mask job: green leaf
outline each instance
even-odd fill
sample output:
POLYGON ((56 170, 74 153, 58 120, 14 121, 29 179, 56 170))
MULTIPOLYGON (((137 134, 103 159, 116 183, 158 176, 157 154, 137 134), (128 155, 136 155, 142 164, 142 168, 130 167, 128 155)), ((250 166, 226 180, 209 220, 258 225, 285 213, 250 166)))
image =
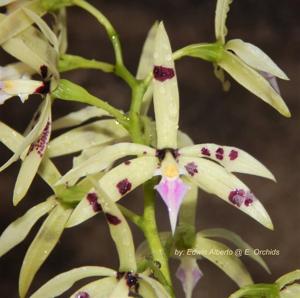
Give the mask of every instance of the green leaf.
POLYGON ((21 298, 24 298, 32 282, 34 277, 39 269, 45 261, 51 252, 58 242, 61 235, 65 227, 65 224, 69 217, 72 209, 65 209, 61 206, 57 205, 51 212, 39 230, 36 236, 32 242, 25 255, 21 269, 19 280, 19 293, 21 298))
POLYGON ((213 263, 218 267, 232 279, 235 283, 241 287, 253 283, 250 275, 246 268, 239 258, 235 256, 231 249, 225 245, 219 242, 202 237, 200 234, 197 234, 195 245, 193 248, 197 254, 199 254, 213 263))
MULTIPOLYGON (((100 276, 115 276, 116 272, 113 270, 108 268, 95 266, 85 266, 77 268, 71 270, 60 274, 51 279, 34 293, 29 297, 34 298, 50 298, 59 296, 72 287, 74 283, 82 279, 89 277, 100 276)), ((115 278, 110 278, 110 280, 117 280, 115 278)), ((106 278, 102 280, 108 280, 106 278)), ((110 285, 112 284, 110 281, 110 285)))
POLYGON ((30 231, 33 226, 40 218, 51 210, 57 203, 53 197, 49 197, 46 201, 34 206, 27 211, 24 215, 20 217, 9 225, 3 232, 0 237, 0 257, 5 254, 14 247, 23 241, 30 231))
POLYGON ((245 255, 249 257, 255 261, 263 267, 269 274, 271 273, 269 268, 266 263, 261 256, 254 253, 254 249, 238 235, 235 233, 226 229, 218 228, 214 228, 216 229, 207 229, 203 230, 200 232, 198 234, 204 237, 211 238, 219 238, 227 240, 234 244, 237 247, 243 250, 243 253, 248 252, 245 255))

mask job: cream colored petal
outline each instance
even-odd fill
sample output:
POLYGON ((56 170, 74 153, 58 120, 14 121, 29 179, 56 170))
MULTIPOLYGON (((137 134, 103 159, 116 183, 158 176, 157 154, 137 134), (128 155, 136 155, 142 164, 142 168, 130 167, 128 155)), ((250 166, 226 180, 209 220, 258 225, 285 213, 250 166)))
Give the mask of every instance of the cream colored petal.
POLYGON ((225 169, 214 162, 205 159, 197 158, 180 157, 180 167, 184 169, 186 165, 193 163, 196 167, 197 172, 193 172, 193 176, 189 176, 189 179, 199 187, 209 193, 214 194, 228 203, 249 215, 256 220, 269 229, 273 229, 273 224, 267 212, 259 200, 255 198, 255 197, 246 185, 234 175, 226 171, 225 169), (236 190, 244 192, 244 196, 235 195, 236 190), (247 202, 244 201, 248 198, 247 202))
POLYGON ((17 63, 12 63, 7 65, 3 67, 0 66, 0 81, 10 80, 14 80, 24 78, 29 79, 31 75, 35 73, 35 71, 24 63, 20 62, 15 62, 17 63))
POLYGON ((0 31, 0 43, 1 45, 6 41, 10 39, 20 33, 27 28, 32 24, 32 19, 28 18, 26 14, 22 8, 25 7, 30 10, 31 10, 40 16, 46 13, 45 9, 42 6, 40 0, 30 1, 25 3, 24 5, 17 9, 7 16, 1 18, 0 25, 1 30, 0 31))
POLYGON ((128 136, 127 131, 119 124, 115 120, 109 119, 107 120, 100 120, 71 130, 63 134, 52 140, 49 144, 47 153, 49 157, 55 157, 69 154, 77 152, 90 147, 108 143, 128 136))
POLYGON ((41 163, 47 148, 48 143, 50 138, 51 130, 51 112, 49 109, 49 115, 47 115, 48 120, 42 132, 36 141, 31 145, 29 150, 26 156, 22 162, 21 168, 20 168, 17 179, 14 189, 13 198, 13 203, 15 207, 24 197, 27 193, 32 182, 36 174, 41 163))
POLYGON ((174 62, 172 56, 172 51, 169 39, 163 24, 161 22, 156 33, 154 52, 154 64, 153 95, 155 116, 157 135, 157 145, 158 149, 167 148, 177 148, 177 136, 179 116, 179 95, 174 62))
POLYGON ((76 282, 88 277, 109 276, 115 276, 116 272, 113 270, 105 267, 91 266, 85 266, 79 267, 65 272, 55 276, 55 277, 50 280, 29 297, 32 298, 51 298, 59 296, 65 292, 73 286, 76 282))
POLYGON ((204 143, 191 146, 185 147, 179 150, 179 154, 184 156, 195 157, 202 157, 210 159, 215 161, 222 165, 227 171, 231 172, 235 172, 248 174, 255 175, 267 178, 275 181, 274 175, 261 163, 256 159, 246 152, 238 148, 229 146, 225 146, 209 143, 204 143))
POLYGON ((118 283, 115 288, 114 288, 112 292, 108 297, 111 298, 128 298, 129 296, 129 289, 127 285, 126 279, 125 278, 121 278, 118 283))
POLYGON ((88 106, 77 111, 73 112, 70 113, 65 116, 59 118, 54 121, 53 122, 53 130, 57 130, 79 125, 88 120, 92 118, 107 116, 108 114, 107 112, 99 108, 92 106, 88 106))
POLYGON ((153 298, 157 298, 157 296, 155 292, 151 286, 146 282, 142 280, 140 280, 139 283, 139 293, 142 297, 153 298))
POLYGON ((273 107, 283 115, 290 118, 290 113, 288 108, 281 96, 276 92, 265 78, 256 71, 250 67, 239 58, 233 54, 227 51, 224 51, 223 58, 219 61, 218 65, 231 75, 235 80, 251 92, 273 107))
POLYGON ((257 70, 266 72, 271 74, 281 79, 288 80, 288 78, 284 72, 280 69, 270 57, 259 48, 252 44, 247 42, 245 42, 240 39, 233 39, 226 43, 226 49, 231 50, 240 58, 247 64, 251 67, 257 70))
MULTIPOLYGON (((21 145, 24 142, 25 138, 17 132, 5 124, 1 122, 0 123, 0 142, 2 143, 15 153, 21 145)), ((48 158, 44 158, 38 170, 39 175, 43 178, 47 184, 51 187, 56 183, 61 176, 59 172, 55 166, 48 158)), ((22 160, 22 155, 21 158, 22 160)))
POLYGON ((297 282, 300 278, 300 269, 298 269, 291 272, 285 274, 276 280, 276 284, 278 284, 279 288, 282 289, 286 286, 292 283, 293 283, 297 282))
POLYGON ((298 284, 294 284, 289 286, 288 286, 283 290, 280 293, 280 298, 299 298, 300 296, 300 285, 298 284))
POLYGON ((14 2, 18 0, 1 0, 0 2, 0 6, 5 6, 14 2))
POLYGON ((171 298, 171 297, 162 285, 156 280, 142 273, 138 275, 140 276, 139 277, 153 289, 155 293, 157 298, 171 298))
POLYGON ((46 201, 34 206, 27 211, 24 215, 20 217, 9 225, 3 232, 0 237, 0 257, 5 254, 14 247, 23 241, 30 231, 33 226, 40 218, 51 210, 57 203, 53 197, 49 197, 46 201))
POLYGON ((78 293, 82 293, 82 292, 86 293, 92 298, 108 298, 111 293, 118 283, 118 280, 114 277, 109 277, 94 281, 84 286, 71 295, 70 298, 78 298, 78 293))
POLYGON ((12 96, 17 96, 20 94, 27 94, 27 95, 35 93, 37 89, 43 85, 43 82, 35 80, 19 79, 17 80, 7 80, 0 83, 2 83, 0 88, 5 92, 11 95, 12 96))
POLYGON ((61 235, 65 227, 65 224, 69 217, 72 209, 66 209, 60 205, 57 205, 51 212, 39 230, 36 236, 32 242, 25 255, 21 269, 19 280, 19 293, 21 298, 24 298, 32 282, 34 277, 39 269, 45 261, 51 252, 58 242, 61 235))
POLYGON ((247 252, 247 256, 251 258, 259 264, 270 274, 271 274, 270 270, 268 266, 261 256, 259 254, 255 253, 253 248, 238 235, 235 233, 226 229, 220 228, 217 228, 213 229, 205 229, 198 233, 198 235, 208 238, 217 238, 224 239, 232 243, 237 247, 240 249, 242 249, 243 253, 247 252))
POLYGON ((202 237, 199 235, 197 235, 195 245, 193 249, 202 256, 207 259, 221 269, 225 273, 240 287, 251 284, 253 283, 252 279, 244 264, 240 260, 239 258, 235 256, 233 252, 230 254, 230 248, 223 244, 219 242, 202 237))
POLYGON ((226 21, 228 13, 230 9, 230 4, 234 1, 232 0, 217 0, 217 4, 215 14, 215 33, 216 39, 224 44, 225 42, 225 38, 227 34, 226 21))
POLYGON ((50 97, 47 97, 44 101, 43 107, 41 111, 40 117, 36 125, 24 139, 18 148, 18 149, 15 150, 14 154, 5 164, 1 166, 0 171, 2 171, 12 164, 14 162, 18 160, 20 156, 39 136, 43 130, 48 120, 49 111, 51 108, 51 101, 50 97))
POLYGON ((43 34, 54 48, 57 53, 59 52, 59 43, 57 37, 50 27, 48 25, 41 17, 31 10, 30 10, 25 7, 23 10, 24 10, 28 17, 32 19, 32 21, 36 24, 43 34))
POLYGON ((155 150, 147 146, 138 144, 128 143, 121 143, 113 145, 104 147, 104 148, 84 162, 79 165, 79 166, 72 169, 64 175, 58 183, 61 184, 71 180, 75 181, 80 178, 86 176, 97 173, 104 170, 116 161, 124 157, 129 156, 136 156, 143 155, 147 154, 147 156, 155 156, 155 150))

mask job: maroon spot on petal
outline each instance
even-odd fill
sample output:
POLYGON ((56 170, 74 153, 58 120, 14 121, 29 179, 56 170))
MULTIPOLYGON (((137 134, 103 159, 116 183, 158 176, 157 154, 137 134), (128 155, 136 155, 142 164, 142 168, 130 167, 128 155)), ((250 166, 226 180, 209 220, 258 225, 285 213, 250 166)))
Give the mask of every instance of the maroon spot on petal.
POLYGON ((129 160, 125 161, 124 162, 125 165, 130 165, 131 161, 129 160))
POLYGON ((86 198, 91 206, 94 212, 98 212, 102 211, 102 207, 101 206, 98 202, 98 198, 97 194, 93 192, 94 193, 88 193, 87 197, 86 198))
POLYGON ((126 177, 125 179, 124 179, 117 183, 116 187, 117 187, 120 194, 123 195, 127 193, 127 192, 131 190, 132 185, 126 177))
POLYGON ((244 202, 245 206, 249 207, 253 202, 253 199, 251 198, 246 198, 244 202))
POLYGON ((34 93, 45 94, 49 93, 50 89, 50 81, 44 81, 41 86, 38 87, 34 92, 34 93))
POLYGON ((165 157, 166 153, 166 149, 157 149, 156 152, 155 156, 160 160, 158 161, 162 161, 165 157))
POLYGON ((143 151, 143 155, 147 155, 147 151, 143 151))
POLYGON ((46 65, 42 65, 40 68, 41 76, 44 81, 47 77, 48 75, 48 67, 46 65))
POLYGON ((198 173, 198 169, 197 165, 193 162, 191 162, 187 164, 186 163, 185 168, 190 175, 193 176, 197 173, 198 173))
POLYGON ((80 291, 82 292, 78 292, 75 296, 75 298, 88 298, 91 296, 86 292, 80 291))
POLYGON ((206 156, 210 156, 211 154, 208 148, 204 147, 202 148, 201 149, 201 154, 206 156))
POLYGON ((161 82, 165 82, 163 81, 173 78, 175 76, 175 72, 173 68, 170 68, 162 66, 155 66, 153 70, 153 74, 155 79, 161 82))
POLYGON ((235 190, 230 192, 228 198, 230 202, 238 207, 239 207, 244 203, 245 197, 244 199, 245 193, 246 192, 242 189, 237 189, 235 190))
POLYGON ((234 150, 231 150, 229 154, 230 161, 231 160, 235 160, 238 156, 238 151, 234 150))
POLYGON ((113 215, 109 213, 105 213, 105 215, 109 223, 113 225, 117 225, 121 223, 121 221, 118 217, 113 215))
POLYGON ((216 153, 215 154, 217 159, 222 160, 223 160, 224 156, 224 149, 220 147, 216 150, 216 153))

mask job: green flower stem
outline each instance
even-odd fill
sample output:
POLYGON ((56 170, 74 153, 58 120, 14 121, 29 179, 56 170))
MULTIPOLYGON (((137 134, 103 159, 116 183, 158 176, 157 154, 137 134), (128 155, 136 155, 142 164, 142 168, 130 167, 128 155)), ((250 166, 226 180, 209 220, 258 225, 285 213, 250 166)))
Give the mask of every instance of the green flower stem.
POLYGON ((104 27, 110 39, 115 53, 116 65, 123 65, 123 61, 121 45, 118 35, 116 31, 108 19, 100 11, 90 4, 84 0, 73 0, 73 4, 78 6, 85 10, 95 17, 100 24, 104 27))
POLYGON ((60 57, 58 65, 59 71, 60 72, 64 72, 76 69, 97 69, 107 73, 111 73, 114 72, 115 67, 111 64, 105 62, 97 61, 93 59, 87 59, 80 56, 74 55, 65 54, 60 57))
POLYGON ((80 102, 100 108, 106 111, 111 115, 116 118, 117 121, 126 128, 128 129, 129 120, 127 116, 119 110, 115 108, 106 102, 90 94, 87 90, 80 86, 67 80, 61 79, 56 89, 52 93, 53 96, 60 99, 71 101, 76 101, 80 102))
POLYGON ((138 215, 132 211, 123 206, 119 204, 117 204, 118 207, 121 211, 123 215, 133 223, 138 226, 142 231, 143 229, 143 220, 142 216, 138 215))
POLYGON ((165 279, 168 284, 166 286, 171 296, 175 297, 173 292, 171 276, 170 275, 168 263, 168 258, 163 247, 158 233, 155 215, 155 192, 154 187, 156 184, 156 179, 152 179, 144 184, 144 215, 143 213, 144 227, 143 227, 145 238, 146 238, 152 254, 154 261, 158 261, 161 266, 160 269, 165 279))
POLYGON ((203 59, 204 60, 211 62, 217 62, 221 58, 223 51, 223 45, 219 43, 200 43, 198 44, 192 44, 182 48, 178 50, 173 53, 173 58, 174 60, 178 60, 183 57, 185 56, 189 56, 203 59))

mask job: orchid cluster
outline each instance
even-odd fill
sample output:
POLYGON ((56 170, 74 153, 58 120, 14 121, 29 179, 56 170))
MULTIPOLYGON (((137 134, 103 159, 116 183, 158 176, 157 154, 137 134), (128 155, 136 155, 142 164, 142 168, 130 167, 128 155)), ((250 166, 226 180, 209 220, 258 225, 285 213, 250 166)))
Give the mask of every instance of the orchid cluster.
POLYGON ((300 279, 299 270, 286 275, 272 284, 254 284, 250 274, 240 259, 235 255, 205 254, 198 256, 176 256, 177 249, 220 250, 229 250, 227 246, 214 238, 222 239, 250 252, 249 256, 270 273, 268 266, 260 256, 255 255, 253 248, 233 232, 221 228, 204 230, 196 232, 195 221, 198 192, 200 190, 218 197, 235 208, 245 213, 269 229, 273 229, 271 218, 256 195, 234 173, 251 174, 276 181, 273 174, 261 163, 245 151, 235 147, 207 143, 194 144, 191 138, 179 129, 180 102, 175 64, 176 60, 187 56, 205 60, 211 63, 225 90, 229 89, 229 83, 225 76, 225 72, 247 89, 287 117, 291 114, 280 94, 276 78, 288 79, 284 72, 258 47, 237 38, 226 42, 226 20, 231 0, 218 0, 215 17, 216 43, 202 43, 189 45, 173 53, 168 35, 163 22, 156 22, 151 28, 145 41, 136 75, 132 74, 124 64, 121 44, 116 30, 103 13, 84 0, 8 0, 0 2, 6 9, 6 14, 0 14, 0 44, 4 50, 18 61, 0 68, 0 104, 18 98, 23 102, 35 96, 40 99, 40 105, 23 135, 0 121, 0 142, 13 152, 12 157, 0 168, 1 172, 20 159, 21 165, 13 193, 13 204, 17 206, 25 197, 37 173, 51 188, 52 194, 45 200, 34 206, 5 229, 0 238, 0 257, 23 241, 37 221, 43 216, 47 216, 27 251, 22 264, 19 280, 19 296, 37 298, 58 297, 73 287, 75 282, 88 277, 98 278, 73 292, 72 298, 124 298, 129 297, 162 298, 175 297, 168 261, 171 256, 181 261, 176 273, 187 298, 191 298, 193 290, 204 273, 199 268, 198 261, 205 258, 217 266, 241 288, 230 298, 247 297, 268 297, 299 298, 300 288, 295 282, 300 279), (58 274, 28 296, 31 284, 38 271, 57 244, 64 230, 80 224, 96 215, 105 217, 119 256, 119 266, 118 270, 97 266, 84 266, 58 274), (105 29, 113 47, 115 59, 113 64, 84 58, 67 53, 67 9, 72 6, 78 6, 93 16, 105 29), (131 90, 131 104, 128 112, 123 112, 89 92, 81 86, 63 78, 64 72, 81 68, 92 69, 114 74, 124 80, 131 90), (135 189, 144 186, 144 211, 141 216, 119 204, 120 200, 135 189), (52 103, 60 100, 80 102, 87 106, 82 109, 52 121, 52 103), (165 203, 170 223, 170 231, 159 232, 155 216, 155 201, 160 198, 165 203), (73 154, 73 166, 65 174, 60 173, 52 159, 73 154), (135 250, 132 234, 127 219, 137 225, 145 235, 145 241, 135 250), (149 116, 149 108, 153 103, 155 118, 149 116), (52 139, 52 131, 65 131, 52 139))

